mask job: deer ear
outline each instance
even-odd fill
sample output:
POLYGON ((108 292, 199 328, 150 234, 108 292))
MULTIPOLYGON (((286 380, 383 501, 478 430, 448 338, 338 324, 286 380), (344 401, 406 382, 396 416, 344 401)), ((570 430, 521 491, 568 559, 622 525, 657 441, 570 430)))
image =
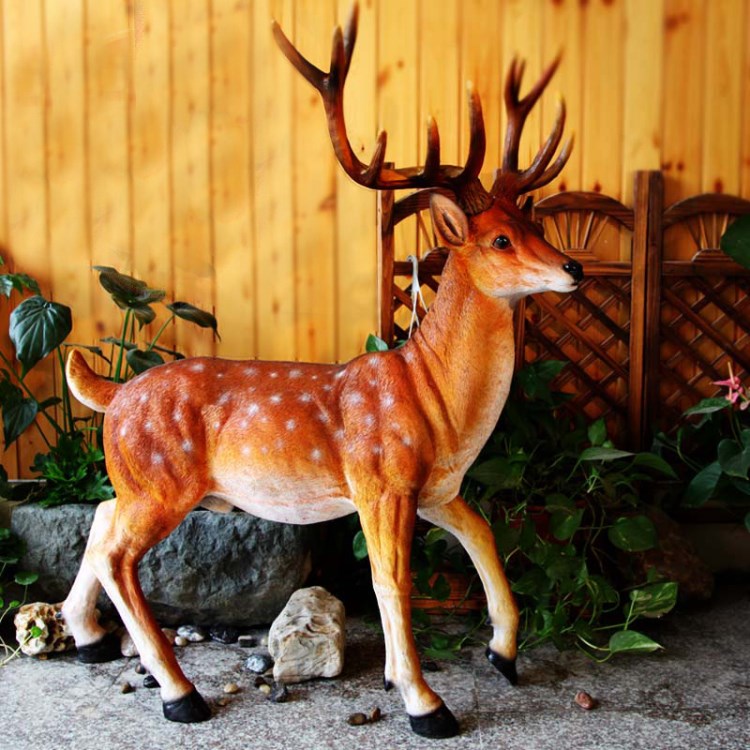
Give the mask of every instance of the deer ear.
POLYGON ((468 221, 466 215, 451 199, 436 193, 431 196, 430 207, 433 226, 440 240, 444 242, 446 246, 460 247, 466 244, 469 233, 468 221))

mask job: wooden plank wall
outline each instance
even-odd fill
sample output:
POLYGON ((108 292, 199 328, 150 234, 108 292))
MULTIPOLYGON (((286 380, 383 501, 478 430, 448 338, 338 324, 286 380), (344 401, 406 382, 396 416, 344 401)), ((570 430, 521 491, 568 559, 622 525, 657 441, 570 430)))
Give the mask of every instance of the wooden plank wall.
MULTIPOLYGON (((89 344, 120 329, 121 315, 98 285, 92 264, 112 265, 167 290, 169 299, 181 299, 216 312, 222 337, 184 325, 171 326, 164 338, 187 354, 335 361, 356 355, 377 323, 375 197, 343 176, 331 156, 321 105, 312 89, 293 72, 272 41, 269 21, 275 17, 315 64, 327 68, 332 24, 347 17, 349 0, 0 0, 0 246, 8 267, 37 276, 45 294, 74 308, 74 341, 89 344)), ((502 76, 513 54, 526 56, 529 80, 561 49, 565 61, 539 111, 530 116, 521 156, 530 158, 554 118, 556 90, 567 97, 569 130, 577 137, 574 155, 564 174, 545 193, 566 189, 601 190, 630 204, 633 170, 663 168, 668 202, 708 189, 750 195, 750 0, 361 0, 359 38, 345 101, 351 141, 366 160, 379 127, 390 132, 388 156, 400 164, 416 164, 424 147, 424 123, 430 113, 438 119, 445 158, 460 159, 467 144, 465 80, 473 79, 482 95, 488 130, 487 178, 498 161, 502 140, 502 76)), ((12 475, 23 474, 44 441, 33 432, 2 458, 12 475)), ((50 362, 29 378, 44 396, 55 388, 55 369, 50 362)), ((396 245, 404 255, 418 241, 414 227, 400 230, 396 245)), ((0 300, 0 345, 9 353, 5 324, 13 301, 0 300)), ((622 257, 628 246, 613 241, 610 257, 622 257)), ((679 242, 666 252, 681 253, 679 242)))

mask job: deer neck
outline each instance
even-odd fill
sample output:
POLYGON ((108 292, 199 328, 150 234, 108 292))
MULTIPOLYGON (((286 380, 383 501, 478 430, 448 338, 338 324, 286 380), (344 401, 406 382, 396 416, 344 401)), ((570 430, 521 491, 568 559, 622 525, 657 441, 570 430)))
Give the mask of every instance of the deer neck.
POLYGON ((509 392, 515 358, 513 306, 509 299, 488 297, 474 288, 460 259, 449 256, 442 276, 439 293, 421 326, 403 349, 417 389, 417 398, 423 403, 426 413, 436 414, 450 434, 446 436, 452 444, 451 436, 464 447, 480 449, 494 428, 509 392))

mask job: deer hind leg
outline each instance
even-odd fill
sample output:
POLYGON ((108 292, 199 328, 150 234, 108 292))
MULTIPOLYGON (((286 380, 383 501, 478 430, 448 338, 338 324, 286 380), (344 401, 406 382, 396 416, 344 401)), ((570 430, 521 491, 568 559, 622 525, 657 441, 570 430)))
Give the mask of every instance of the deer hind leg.
POLYGON ((110 526, 115 508, 116 500, 110 500, 99 505, 96 510, 90 532, 85 554, 73 585, 63 605, 62 611, 66 622, 75 639, 79 661, 86 663, 99 663, 114 660, 121 656, 119 639, 113 634, 109 634, 96 620, 96 604, 101 585, 88 559, 88 553, 92 546, 110 526))
POLYGON ((493 533, 485 520, 468 506, 459 495, 452 501, 442 506, 420 509, 419 513, 426 520, 452 533, 465 548, 477 570, 486 593, 490 621, 493 627, 493 636, 486 652, 488 659, 513 685, 517 684, 516 658, 517 650, 518 609, 498 556, 493 533))
POLYGON ((164 506, 146 499, 134 501, 120 496, 109 526, 92 543, 86 555, 92 569, 104 587, 138 649, 141 661, 160 684, 165 718, 175 721, 189 723, 210 719, 210 710, 191 682, 184 675, 178 663, 173 650, 157 623, 143 594, 138 577, 137 567, 144 554, 155 544, 169 534, 184 517, 184 510, 168 511, 164 506))
POLYGON ((411 588, 410 551, 416 513, 416 504, 413 498, 384 494, 378 501, 364 504, 360 509, 360 517, 367 544, 372 571, 373 585, 377 597, 384 633, 386 652, 385 684, 387 690, 394 686, 398 687, 405 703, 413 731, 425 737, 438 738, 454 736, 458 731, 458 724, 439 696, 429 687, 422 674, 411 624, 410 592, 411 588))

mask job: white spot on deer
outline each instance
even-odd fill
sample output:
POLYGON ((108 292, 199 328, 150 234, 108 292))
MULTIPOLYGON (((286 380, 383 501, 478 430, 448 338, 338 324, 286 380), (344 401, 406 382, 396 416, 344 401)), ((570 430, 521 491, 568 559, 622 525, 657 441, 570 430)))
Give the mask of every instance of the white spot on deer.
POLYGON ((329 415, 325 412, 320 411, 317 416, 318 421, 322 422, 323 423, 327 423, 331 420, 330 419, 329 415))
POLYGON ((243 370, 246 375, 251 377, 256 375, 257 373, 257 369, 253 367, 247 367, 243 370))
POLYGON ((343 429, 339 429, 334 432, 334 438, 337 440, 343 440, 345 433, 343 429))
POLYGON ((318 462, 321 460, 322 456, 322 452, 319 448, 315 448, 310 452, 310 457, 313 461, 318 462))
POLYGON ((220 429, 221 425, 222 424, 218 421, 215 421, 213 424, 213 429, 218 431, 220 429))
POLYGON ((248 427, 249 423, 247 419, 242 419, 239 423, 239 427, 244 430, 248 427))
POLYGON ((223 395, 219 398, 218 403, 220 405, 225 405, 231 400, 232 396, 232 394, 228 392, 226 392, 222 394, 223 395))
POLYGON ((144 429, 147 431, 153 431, 153 423, 149 420, 147 420, 144 424, 144 429))
POLYGON ((307 393, 303 393, 298 396, 298 400, 303 403, 308 403, 313 400, 311 394, 307 393))
POLYGON ((279 394, 273 394, 269 399, 270 403, 277 404, 281 403, 283 397, 279 394))
POLYGON ((128 429, 126 425, 124 425, 119 429, 119 434, 121 437, 125 437, 128 433, 128 429))
POLYGON ((224 373, 220 373, 222 372, 218 373, 217 373, 216 377, 219 378, 219 379, 224 377, 224 373))
POLYGON ((369 378, 371 379, 368 379, 368 383, 371 387, 375 387, 377 385, 377 381, 373 378, 369 378))
POLYGON ((358 405, 363 403, 364 399, 363 395, 358 392, 352 392, 346 396, 347 402, 351 405, 358 405))
POLYGON ((297 425, 296 420, 292 419, 290 419, 286 421, 285 426, 288 431, 291 431, 295 429, 297 425))
POLYGON ((244 445, 241 449, 241 453, 245 456, 249 456, 251 452, 250 447, 246 445, 244 445))
POLYGON ((269 373, 269 377, 273 379, 278 378, 278 373, 275 371, 273 371, 269 373))
POLYGON ((325 384, 321 387, 324 391, 329 392, 332 390, 332 386, 329 384, 325 384))
POLYGON ((411 437, 407 435, 405 435, 401 437, 402 444, 408 447, 412 446, 413 442, 411 437))
POLYGON ((253 416, 257 414, 258 413, 260 408, 258 404, 256 403, 252 403, 247 406, 246 411, 249 416, 253 416))
POLYGON ((319 376, 317 374, 313 374, 311 377, 311 378, 313 381, 317 381, 319 376))
POLYGON ((139 403, 145 403, 148 399, 149 398, 148 393, 142 393, 139 397, 139 403))
POLYGON ((343 369, 335 373, 334 376, 337 379, 343 378, 345 374, 345 370, 343 369))
POLYGON ((363 421, 364 425, 368 427, 372 427, 375 423, 375 419, 374 415, 370 414, 368 414, 363 417, 363 421))
POLYGON ((382 446, 378 445, 374 445, 371 450, 374 455, 381 455, 383 451, 382 446))
POLYGON ((409 349, 408 350, 404 352, 403 356, 405 361, 410 363, 414 361, 415 357, 413 352, 409 349))
POLYGON ((297 378, 301 377, 302 373, 303 372, 299 369, 296 368, 294 369, 289 370, 288 375, 289 378, 297 378))
POLYGON ((281 450, 283 448, 284 444, 282 439, 278 438, 274 441, 274 445, 277 450, 281 450))
POLYGON ((263 455, 267 455, 269 453, 269 449, 267 445, 263 445, 261 448, 261 452, 263 455))
POLYGON ((163 455, 159 453, 154 453, 152 456, 152 463, 155 464, 162 464, 164 459, 163 455))
POLYGON ((201 372, 205 370, 205 366, 203 363, 197 362, 199 363, 193 363, 190 367, 190 369, 194 372, 201 372))
POLYGON ((380 403, 385 408, 389 408, 393 406, 395 402, 395 399, 391 393, 386 393, 381 396, 380 403))
POLYGON ((187 453, 192 452, 193 448, 193 444, 190 440, 187 440, 183 441, 182 446, 183 451, 187 453))

